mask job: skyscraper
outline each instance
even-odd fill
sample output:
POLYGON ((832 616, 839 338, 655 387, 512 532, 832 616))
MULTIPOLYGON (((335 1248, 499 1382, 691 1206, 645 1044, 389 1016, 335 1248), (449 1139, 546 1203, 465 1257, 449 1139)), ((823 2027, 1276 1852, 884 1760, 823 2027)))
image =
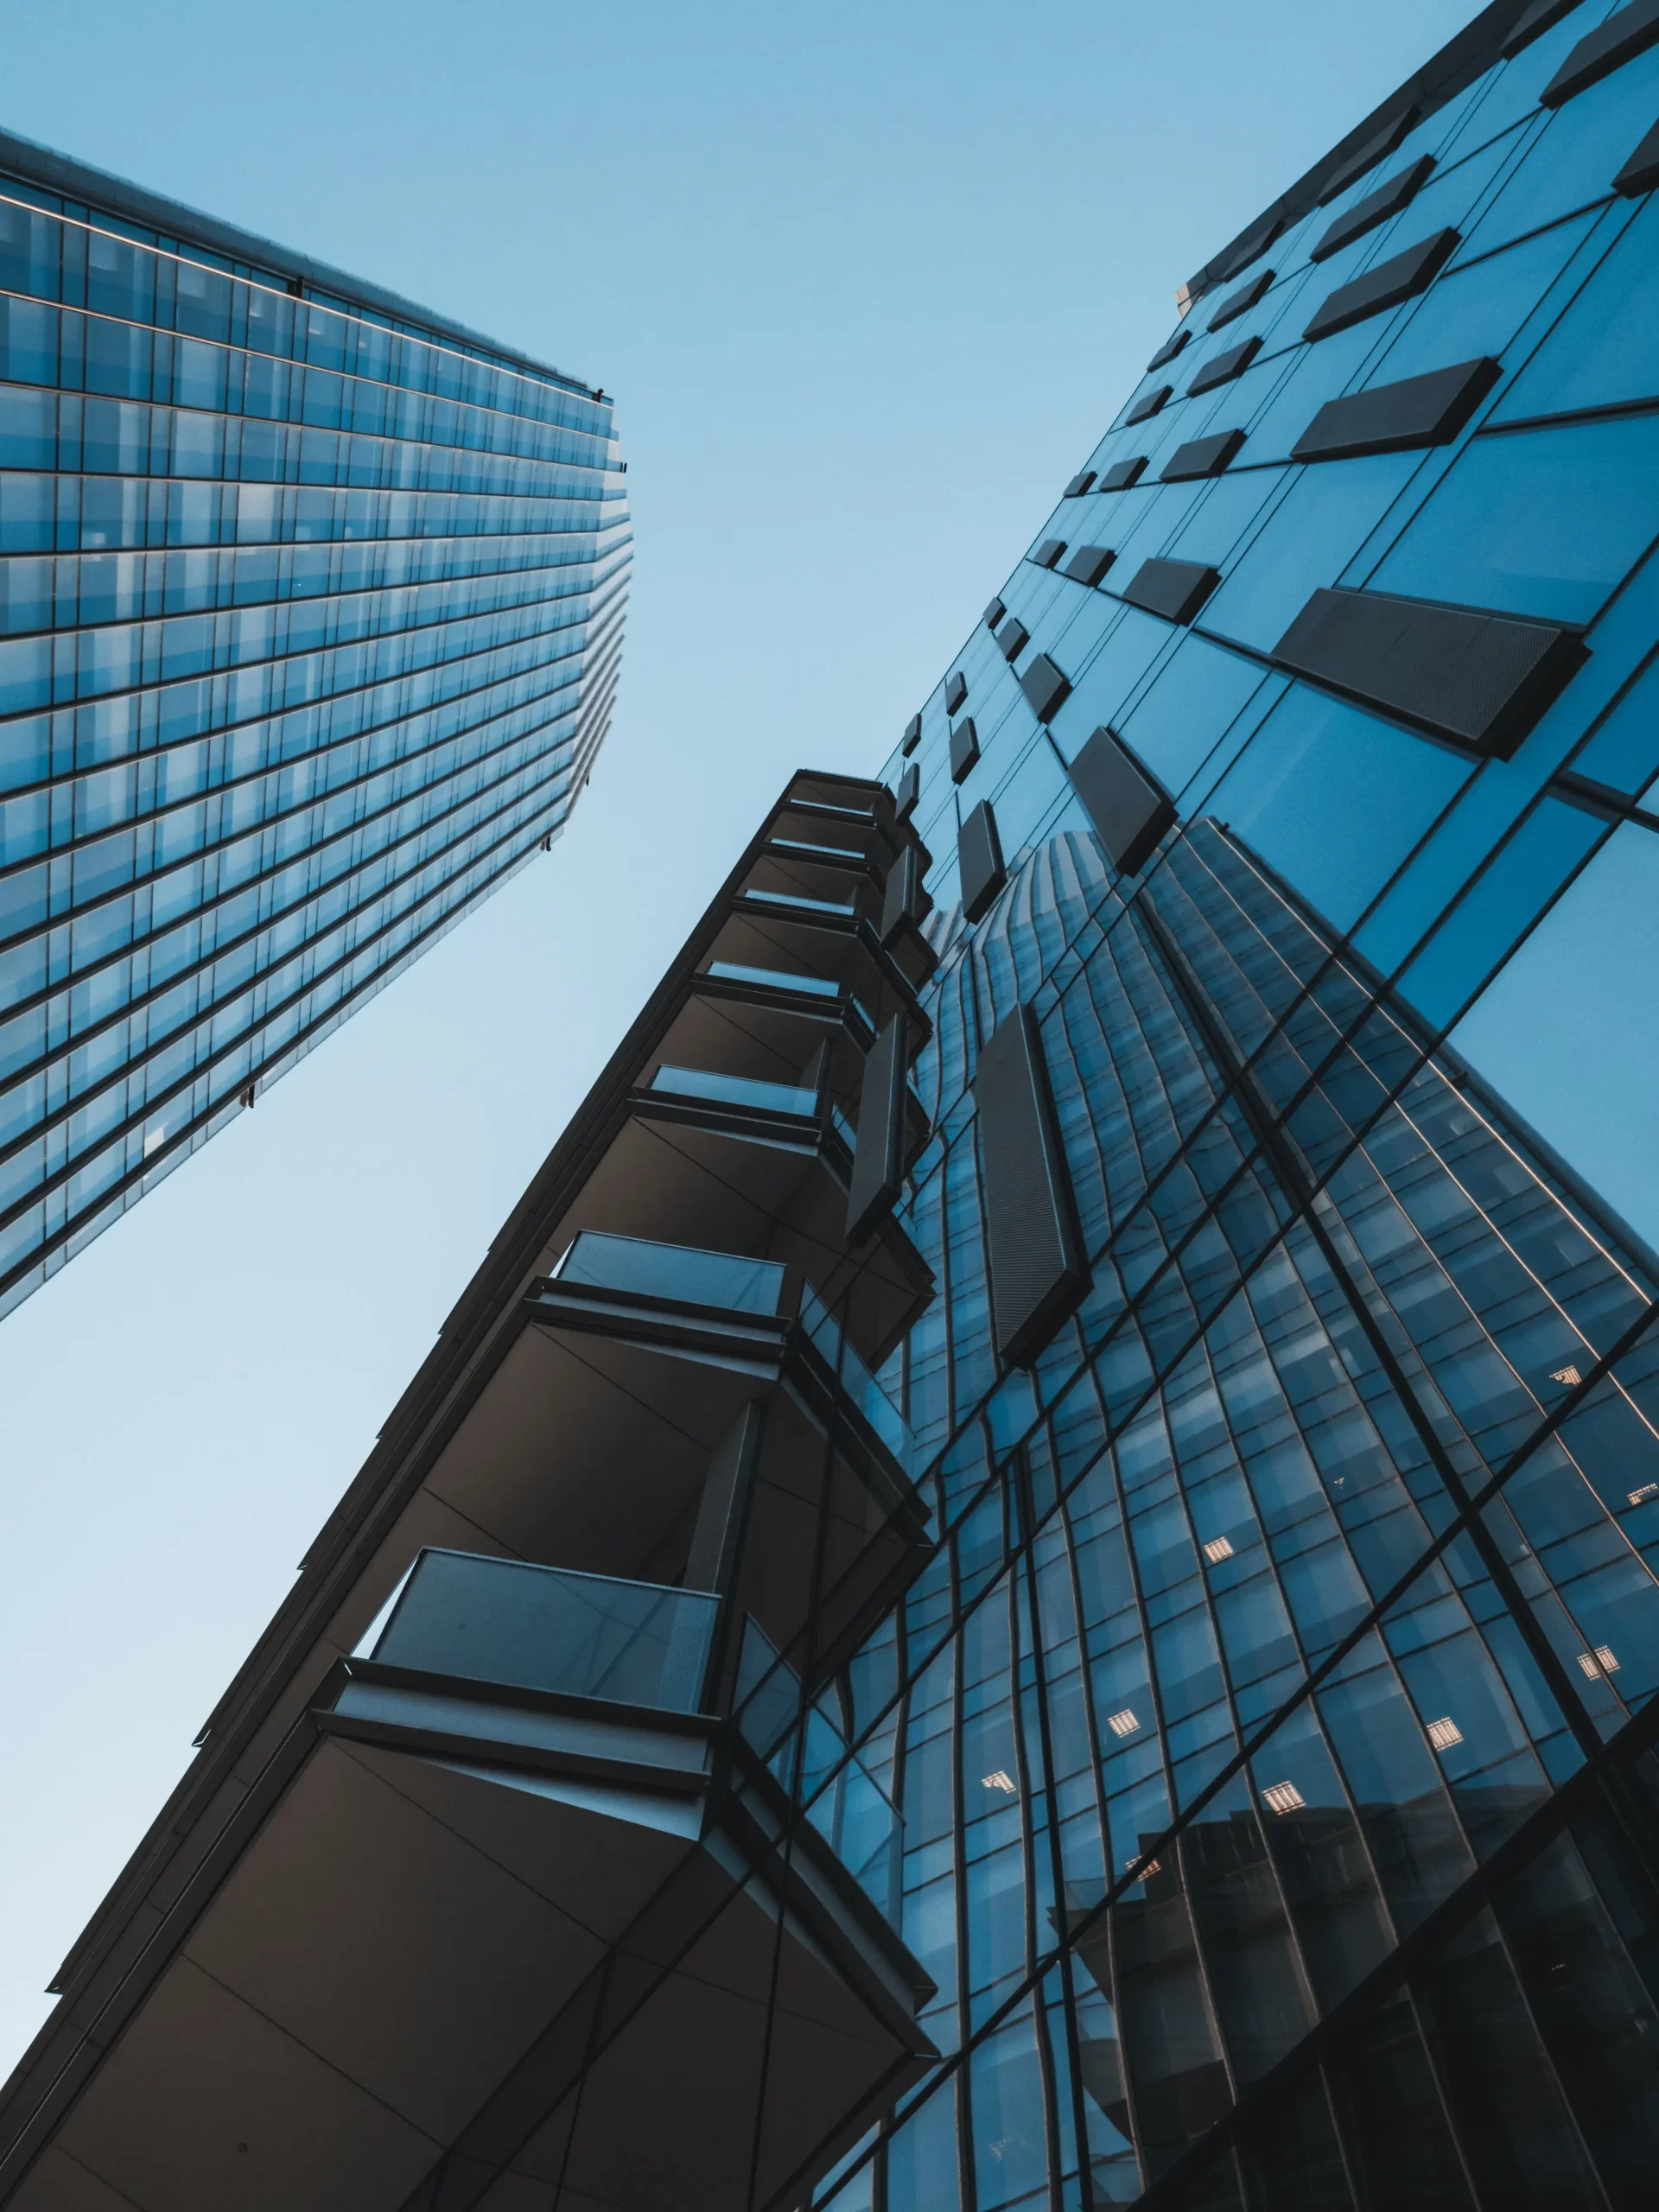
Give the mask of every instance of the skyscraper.
POLYGON ((400 298, 27 142, 0 133, 0 1313, 4 1313, 561 831, 609 724, 626 603, 631 532, 608 398, 400 298))
POLYGON ((1640 1039, 1618 1036, 1655 878, 1659 396, 1659 6, 1499 0, 1191 282, 1173 335, 874 779, 795 775, 500 1236, 203 1737, 198 1758, 62 1968, 62 2003, 0 2101, 0 2202, 22 2209, 786 2207, 867 2212, 1646 2205, 1659 2145, 1659 1258, 1593 1186, 1641 1177, 1582 1135, 1648 1115, 1640 1039), (1576 1118, 1542 1077, 1571 1052, 1576 1118))

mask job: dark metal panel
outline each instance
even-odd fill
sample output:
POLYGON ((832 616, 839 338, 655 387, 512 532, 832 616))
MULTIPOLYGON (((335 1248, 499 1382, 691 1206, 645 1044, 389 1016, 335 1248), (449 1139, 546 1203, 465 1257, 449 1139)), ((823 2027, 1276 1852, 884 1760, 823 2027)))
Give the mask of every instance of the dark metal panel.
POLYGON ((895 810, 899 819, 906 818, 916 806, 919 795, 919 766, 912 762, 901 774, 895 794, 895 810))
POLYGON ((880 938, 884 949, 891 950, 908 923, 918 918, 922 890, 920 852, 914 842, 906 843, 889 871, 884 890, 880 926, 880 938))
POLYGON ((1417 448, 1447 442, 1457 436, 1497 380, 1502 370, 1497 361, 1484 358, 1382 385, 1375 385, 1325 404, 1293 448, 1293 460, 1309 461, 1417 448))
POLYGON ((1613 180, 1613 190, 1624 196, 1636 196, 1647 192, 1659 183, 1659 122, 1656 124, 1637 147, 1613 180))
POLYGON ((1310 250, 1310 260, 1322 261, 1402 210, 1415 195, 1436 167, 1433 156, 1424 154, 1337 218, 1310 250))
POLYGON ((1282 216, 1274 215, 1264 219, 1243 237, 1214 273, 1216 282, 1228 282, 1260 256, 1279 236, 1284 226, 1282 216))
POLYGON ((1007 610, 1003 601, 999 598, 994 598, 986 607, 982 620, 984 626, 994 631, 1001 620, 1007 610))
POLYGON ((1202 365, 1188 388, 1189 396, 1196 396, 1235 378, 1248 366, 1260 351, 1262 342, 1261 335, 1252 335, 1236 345, 1211 357, 1202 365))
POLYGON ((1177 448, 1161 471, 1161 480, 1177 481, 1219 474, 1228 467, 1245 441, 1245 431, 1236 428, 1185 443, 1177 448))
POLYGON ((1500 51, 1505 59, 1513 57, 1555 25, 1580 3, 1580 0, 1533 0, 1503 43, 1500 51))
POLYGON ((1091 588, 1098 583, 1116 557, 1114 551, 1106 548, 1085 545, 1076 548, 1065 563, 1064 574, 1091 588))
POLYGON ((1036 1019, 1029 1006, 1011 1011, 980 1053, 975 1077, 994 1322, 998 1352, 1010 1365, 1028 1366, 1079 1301, 1089 1286, 1071 1181, 1058 1135, 1036 1019))
POLYGON ((922 715, 918 713, 912 716, 905 731, 901 748, 901 755, 907 758, 914 753, 919 743, 922 733, 922 715))
POLYGON ((951 730, 950 743, 950 773, 953 783, 962 783, 981 756, 976 723, 973 716, 967 716, 951 730))
POLYGON ((1020 684, 1039 722, 1049 721, 1070 694, 1071 687, 1070 680, 1048 656, 1039 654, 1020 676, 1020 684))
POLYGON ((1138 480, 1147 466, 1147 455, 1129 456, 1115 464, 1101 476, 1099 489, 1103 492, 1117 492, 1132 486, 1138 480))
POLYGON ((1306 327, 1303 336, 1311 343, 1331 335, 1425 291, 1459 243, 1459 234, 1447 227, 1417 243, 1332 292, 1306 327))
POLYGON ((906 1142, 906 1084, 909 1058, 907 1025, 902 1014, 894 1014, 880 1032, 865 1063, 847 1211, 847 1237, 851 1243, 864 1243, 883 1216, 889 1212, 902 1192, 906 1142))
POLYGON ((1274 270, 1268 269, 1261 271, 1247 283, 1224 301, 1211 316, 1207 327, 1211 331, 1216 330, 1249 310, 1264 296, 1274 280, 1274 270))
POLYGON ((1147 373, 1153 372, 1166 365, 1177 356, 1190 340, 1192 334, 1190 326, 1183 324, 1154 354, 1147 365, 1147 373))
POLYGON ((1361 591, 1322 589, 1316 592, 1274 651, 1274 661, 1379 711, 1454 742, 1506 759, 1586 656, 1579 633, 1563 626, 1489 612, 1361 591))
POLYGON ((1054 567, 1065 550, 1066 541, 1049 537, 1039 543, 1030 557, 1037 565, 1051 569, 1054 567))
POLYGON ((996 634, 996 640, 1006 658, 1012 664, 1029 641, 1029 632, 1017 618, 1010 617, 996 634))
POLYGON ((1632 0, 1632 3, 1618 11, 1579 41, 1540 95, 1541 105, 1554 108, 1598 82, 1659 41, 1659 0, 1632 0))
POLYGON ((1006 883, 1006 872, 993 810, 988 800, 980 802, 963 822, 958 837, 958 855, 963 908, 967 921, 976 922, 990 906, 1006 883))
POLYGON ((1070 766, 1070 778, 1115 866, 1126 874, 1138 873, 1176 818, 1176 810, 1168 794, 1109 728, 1098 727, 1070 766))
POLYGON ((1084 470, 1074 475, 1065 486, 1063 497, 1077 497, 1086 493, 1095 480, 1094 471, 1084 470))
POLYGON ((1316 204, 1325 206, 1395 149, 1415 123, 1420 110, 1414 105, 1400 110, 1379 130, 1326 177, 1316 204))
POLYGON ((1189 624, 1220 581, 1218 571, 1205 564, 1163 559, 1148 559, 1123 588, 1122 596, 1130 603, 1174 623, 1189 624))
POLYGON ((968 685, 964 676, 959 669, 948 677, 945 686, 944 701, 947 714, 953 715, 959 711, 968 695, 968 685))
POLYGON ((1172 387, 1166 384, 1154 388, 1132 407, 1124 418, 1126 424, 1135 424, 1158 413, 1172 396, 1172 387))

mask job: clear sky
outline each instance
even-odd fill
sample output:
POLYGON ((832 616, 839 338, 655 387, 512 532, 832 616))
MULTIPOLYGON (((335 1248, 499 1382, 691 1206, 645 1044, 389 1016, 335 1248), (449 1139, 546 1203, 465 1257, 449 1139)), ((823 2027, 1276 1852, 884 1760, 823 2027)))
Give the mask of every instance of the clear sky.
POLYGON ((840 0, 833 8, 791 0, 0 0, 0 124, 403 291, 617 394, 638 554, 620 708, 604 754, 564 839, 0 1327, 0 2075, 45 2017, 43 1986, 183 1769, 197 1732, 507 1211, 779 787, 798 765, 874 772, 1174 320, 1174 288, 1477 11, 1471 0, 840 0))

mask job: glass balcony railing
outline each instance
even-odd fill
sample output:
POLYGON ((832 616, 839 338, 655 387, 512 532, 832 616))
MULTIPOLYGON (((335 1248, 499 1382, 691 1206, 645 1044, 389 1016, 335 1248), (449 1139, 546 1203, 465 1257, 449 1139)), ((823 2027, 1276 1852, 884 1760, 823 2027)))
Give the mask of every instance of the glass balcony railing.
POLYGON ((584 1230, 571 1242, 554 1271, 555 1280, 703 1306, 762 1314, 777 1314, 784 1290, 785 1269, 779 1263, 584 1230))
POLYGON ((838 901, 771 889, 746 888, 741 895, 743 900, 753 902, 763 901, 812 914, 820 914, 849 920, 855 917, 856 906, 853 901, 838 901))
POLYGON ((907 1476, 914 1473, 915 1449, 913 1435, 906 1421, 868 1370, 830 1312, 810 1285, 804 1285, 800 1309, 801 1324, 828 1363, 838 1375, 841 1389, 863 1414, 865 1420, 907 1476))
POLYGON ((801 1681, 752 1618, 746 1622, 740 1660, 738 1727, 785 1791, 798 1789, 807 1818, 879 1910, 896 1927, 899 1913, 903 1821, 887 1793, 861 1759, 851 1754, 844 1732, 818 1703, 802 1712, 801 1681))
POLYGON ((818 1095, 813 1088, 745 1077, 709 1071, 689 1069, 664 1065, 652 1076, 649 1088, 674 1096, 715 1102, 807 1116, 816 1116, 818 1095))
POLYGON ((712 976, 767 987, 830 997, 839 997, 842 986, 835 980, 793 971, 784 971, 723 961, 714 961, 707 972, 712 976))
POLYGON ((384 1663, 499 1686, 560 1692, 678 1712, 695 1712, 700 1702, 719 1599, 713 1594, 429 1548, 422 1551, 368 1656, 384 1663))
POLYGON ((856 849, 796 839, 781 837, 772 840, 774 849, 836 864, 861 868, 866 864, 864 855, 856 849))

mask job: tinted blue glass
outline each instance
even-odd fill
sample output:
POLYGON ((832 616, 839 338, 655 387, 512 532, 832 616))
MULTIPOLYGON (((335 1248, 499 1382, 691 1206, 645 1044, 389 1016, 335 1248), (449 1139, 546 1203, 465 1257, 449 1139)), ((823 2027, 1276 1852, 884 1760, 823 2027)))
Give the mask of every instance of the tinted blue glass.
POLYGON ((1650 334, 1659 317, 1659 204, 1644 202, 1495 410, 1494 420, 1516 419, 1659 397, 1659 365, 1655 359, 1650 334))
POLYGON ((1503 360, 1508 347, 1592 232, 1596 219, 1586 214, 1465 266, 1453 265, 1442 275, 1406 318, 1365 378, 1366 383, 1391 382, 1483 356, 1503 360))

